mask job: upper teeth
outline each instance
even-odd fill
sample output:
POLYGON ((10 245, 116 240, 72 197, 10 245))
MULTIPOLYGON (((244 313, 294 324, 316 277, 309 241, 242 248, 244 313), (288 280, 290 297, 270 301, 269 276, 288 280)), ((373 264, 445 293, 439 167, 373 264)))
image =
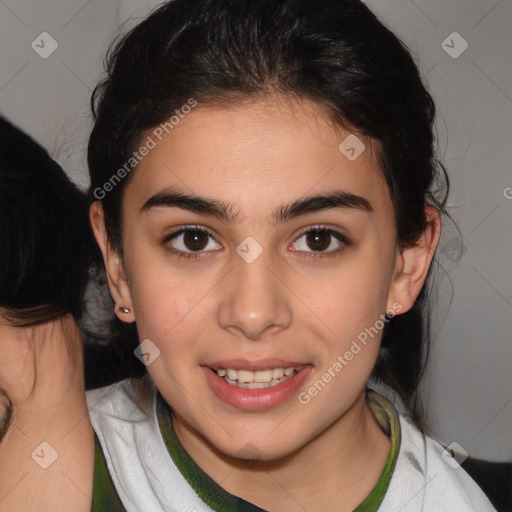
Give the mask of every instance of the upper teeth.
POLYGON ((237 380, 242 383, 249 383, 253 382, 262 383, 268 383, 274 380, 280 379, 284 376, 290 376, 295 370, 298 371, 302 368, 302 366, 295 368, 293 367, 268 369, 256 371, 228 369, 217 369, 216 372, 221 377, 227 376, 230 380, 237 380))

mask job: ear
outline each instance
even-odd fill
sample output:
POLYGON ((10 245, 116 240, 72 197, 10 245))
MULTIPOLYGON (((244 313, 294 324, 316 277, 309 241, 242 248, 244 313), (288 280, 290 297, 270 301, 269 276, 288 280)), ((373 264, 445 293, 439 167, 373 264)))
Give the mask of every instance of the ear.
POLYGON ((441 221, 439 211, 431 207, 425 207, 425 213, 427 221, 424 230, 416 245, 404 249, 397 253, 395 270, 388 296, 387 311, 404 313, 411 309, 424 284, 441 235, 441 221), (397 305, 401 306, 400 310, 397 305))
POLYGON ((105 218, 101 201, 95 201, 90 208, 89 215, 92 229, 103 256, 110 291, 115 304, 115 312, 119 319, 125 322, 131 322, 135 321, 135 316, 133 310, 133 303, 130 289, 122 260, 118 252, 114 250, 109 240, 105 224, 105 218), (121 313, 119 310, 120 306, 129 309, 129 313, 121 313))

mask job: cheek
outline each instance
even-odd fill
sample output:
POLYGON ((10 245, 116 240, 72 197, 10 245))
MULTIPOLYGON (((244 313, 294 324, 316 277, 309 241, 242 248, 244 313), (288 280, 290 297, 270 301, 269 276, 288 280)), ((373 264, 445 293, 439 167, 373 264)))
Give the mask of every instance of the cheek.
MULTIPOLYGON (((386 309, 391 273, 391 259, 372 246, 345 260, 342 265, 327 278, 323 278, 317 282, 316 293, 310 292, 309 303, 316 305, 311 308, 322 322, 317 321, 317 325, 325 324, 320 335, 325 341, 326 351, 316 372, 315 381, 320 380, 317 387, 322 388, 327 382, 330 391, 323 393, 320 402, 333 400, 332 406, 344 400, 347 392, 359 393, 365 386, 378 356, 382 331, 386 324, 384 314, 386 309)), ((313 394, 319 391, 311 389, 313 394)))
POLYGON ((383 263, 371 250, 352 255, 342 262, 329 273, 319 274, 313 279, 296 283, 295 290, 299 290, 298 294, 303 298, 305 304, 311 305, 311 309, 326 325, 331 336, 345 340, 353 337, 366 328, 372 326, 376 321, 381 313, 385 312, 390 284, 391 271, 389 262, 383 263))
MULTIPOLYGON (((150 264, 131 267, 131 290, 137 328, 140 341, 147 339, 151 340, 160 350, 161 361, 168 370, 174 373, 179 372, 182 366, 187 366, 187 361, 193 364, 193 358, 196 354, 194 349, 196 341, 204 337, 205 317, 212 315, 206 294, 211 286, 199 279, 190 280, 178 272, 166 272, 162 265, 150 264)), ((154 364, 147 368, 152 369, 154 364)))
POLYGON ((149 338, 158 344, 166 345, 169 339, 182 340, 186 343, 185 332, 189 338, 194 336, 193 327, 199 323, 194 321, 201 312, 200 291, 195 287, 188 287, 176 282, 170 283, 166 282, 160 275, 155 279, 143 279, 138 283, 133 283, 133 295, 135 316, 140 339, 149 338))
POLYGON ((178 276, 174 275, 166 270, 166 263, 160 251, 156 250, 145 243, 126 244, 126 264, 130 285, 130 290, 136 322, 140 339, 148 338, 155 341, 163 339, 173 326, 186 312, 188 301, 189 290, 178 276))
MULTIPOLYGON (((312 403, 314 408, 326 415, 326 420, 334 421, 339 415, 365 389, 378 356, 382 331, 385 325, 381 315, 385 312, 386 300, 386 286, 379 283, 369 277, 364 279, 348 272, 342 281, 330 285, 328 294, 323 298, 323 309, 319 309, 318 315, 328 325, 329 330, 324 329, 323 333, 324 347, 319 363, 309 384, 301 393, 299 403, 304 404, 312 403)), ((315 421, 311 419, 311 428, 315 428, 315 421)))

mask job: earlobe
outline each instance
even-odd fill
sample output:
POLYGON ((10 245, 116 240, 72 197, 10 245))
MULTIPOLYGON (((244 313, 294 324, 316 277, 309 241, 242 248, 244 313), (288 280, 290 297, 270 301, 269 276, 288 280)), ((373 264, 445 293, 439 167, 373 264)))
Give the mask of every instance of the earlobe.
POLYGON ((114 249, 110 243, 106 228, 103 208, 101 201, 96 201, 91 205, 89 213, 90 220, 93 232, 102 253, 105 266, 109 289, 115 304, 115 313, 123 322, 131 322, 135 321, 135 316, 133 310, 131 294, 125 272, 124 266, 119 255, 114 249))
POLYGON ((427 277, 429 269, 440 239, 441 233, 441 222, 440 215, 437 209, 430 207, 426 207, 425 210, 427 220, 425 228, 417 244, 411 247, 406 248, 397 253, 396 266, 388 297, 388 309, 392 309, 392 304, 399 303, 402 307, 400 313, 404 313, 411 309, 423 286, 427 277))

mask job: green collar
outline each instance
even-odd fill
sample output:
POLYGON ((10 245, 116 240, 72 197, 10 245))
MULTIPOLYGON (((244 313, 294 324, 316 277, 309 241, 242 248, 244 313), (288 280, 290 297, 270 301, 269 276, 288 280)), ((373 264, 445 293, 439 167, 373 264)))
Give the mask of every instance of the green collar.
POLYGON ((93 492, 91 508, 91 512, 127 512, 119 497, 108 469, 107 463, 104 456, 99 439, 94 433, 95 447, 94 476, 93 487, 93 492))
MULTIPOLYGON (((156 412, 160 431, 169 453, 173 461, 189 484, 196 492, 204 502, 217 512, 262 512, 262 509, 226 491, 204 472, 189 455, 179 441, 172 425, 171 416, 171 408, 157 391, 156 412)), ((366 393, 367 402, 377 422, 383 431, 390 437, 391 443, 390 453, 383 471, 378 481, 370 493, 353 512, 374 512, 378 510, 388 488, 396 463, 401 441, 400 425, 398 415, 392 404, 385 398, 372 390, 368 389, 366 393)))

